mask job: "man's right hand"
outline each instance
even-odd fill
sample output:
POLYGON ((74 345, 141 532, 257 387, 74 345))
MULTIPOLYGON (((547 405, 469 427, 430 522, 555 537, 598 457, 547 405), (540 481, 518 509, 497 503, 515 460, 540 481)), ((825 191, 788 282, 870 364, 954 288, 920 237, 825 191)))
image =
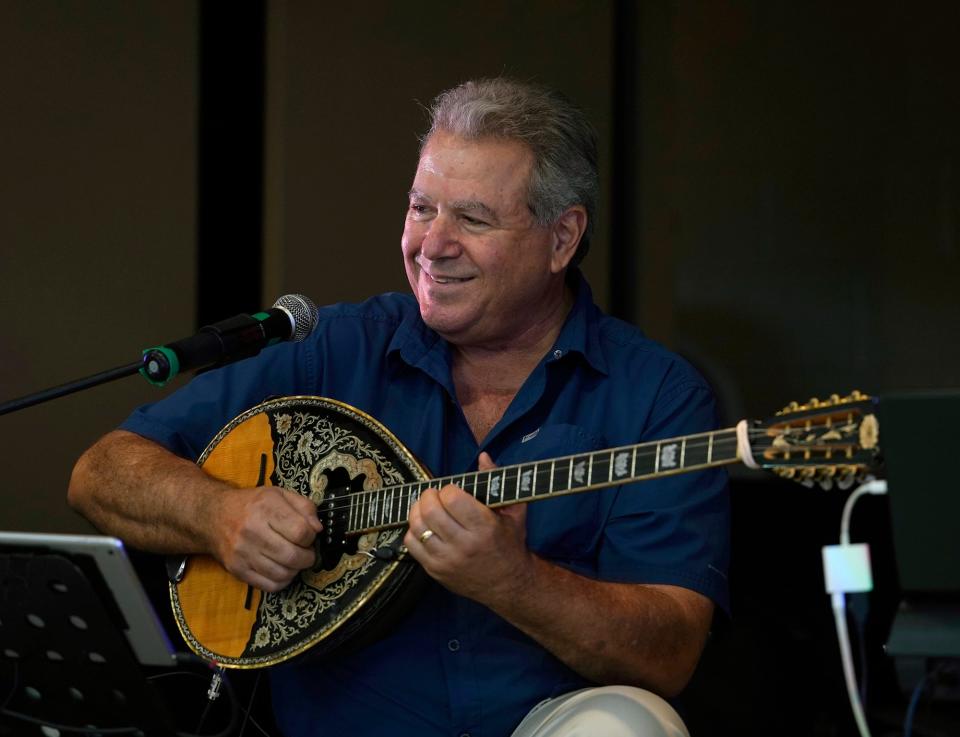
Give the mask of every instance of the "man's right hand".
POLYGON ((316 560, 312 542, 323 527, 316 514, 316 506, 308 498, 289 490, 271 486, 254 488, 224 490, 216 514, 219 534, 212 546, 214 554, 232 575, 257 588, 272 592, 278 591, 287 586, 300 571, 313 565, 316 560))
POLYGON ((312 501, 292 491, 275 487, 235 488, 209 475, 194 463, 177 456, 152 441, 118 429, 103 437, 80 458, 72 474, 68 495, 69 503, 104 533, 117 536, 136 548, 157 553, 212 555, 234 576, 253 586, 270 592, 285 587, 299 571, 314 565, 313 540, 322 527, 312 501))

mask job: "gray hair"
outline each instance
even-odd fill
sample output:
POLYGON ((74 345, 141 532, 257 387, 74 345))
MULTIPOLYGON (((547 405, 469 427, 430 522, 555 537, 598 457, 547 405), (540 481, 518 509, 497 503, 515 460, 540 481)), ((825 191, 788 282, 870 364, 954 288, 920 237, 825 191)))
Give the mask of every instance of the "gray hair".
POLYGON ((534 162, 528 185, 528 206, 539 225, 548 226, 556 222, 565 210, 572 205, 583 205, 587 213, 586 228, 571 264, 578 264, 586 254, 594 228, 599 188, 597 134, 583 112, 559 92, 537 85, 504 78, 492 78, 465 82, 440 94, 429 109, 432 127, 421 141, 421 151, 431 136, 441 130, 468 140, 491 138, 521 141, 532 151, 534 162))

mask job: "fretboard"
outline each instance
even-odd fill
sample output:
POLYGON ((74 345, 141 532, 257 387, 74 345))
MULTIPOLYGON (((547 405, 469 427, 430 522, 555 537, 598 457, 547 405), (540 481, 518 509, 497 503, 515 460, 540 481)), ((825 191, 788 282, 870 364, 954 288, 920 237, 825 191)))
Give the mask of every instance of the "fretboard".
POLYGON ((455 484, 490 508, 545 499, 738 462, 736 429, 730 428, 710 432, 519 464, 352 493, 348 496, 347 534, 358 534, 401 526, 407 523, 411 507, 425 490, 455 484))

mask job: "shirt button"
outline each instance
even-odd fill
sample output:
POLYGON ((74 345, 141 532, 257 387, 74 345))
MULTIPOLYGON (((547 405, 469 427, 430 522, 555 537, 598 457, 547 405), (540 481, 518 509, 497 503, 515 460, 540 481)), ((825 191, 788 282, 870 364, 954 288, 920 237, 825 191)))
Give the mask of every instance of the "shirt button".
POLYGON ((559 349, 558 349, 554 351, 553 355, 555 359, 560 359, 563 355, 563 351, 559 349))
POLYGON ((453 652, 457 652, 460 648, 460 642, 456 639, 451 639, 447 644, 449 651, 453 652))

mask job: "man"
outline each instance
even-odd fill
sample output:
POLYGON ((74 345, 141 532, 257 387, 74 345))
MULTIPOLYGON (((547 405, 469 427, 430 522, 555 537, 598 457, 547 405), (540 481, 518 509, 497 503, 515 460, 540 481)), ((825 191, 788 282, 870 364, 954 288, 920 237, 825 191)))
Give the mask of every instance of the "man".
MULTIPOLYGON (((345 401, 384 422, 437 476, 708 430, 714 421, 712 394, 691 367, 629 326, 600 314, 576 266, 590 242, 598 187, 595 135, 582 114, 555 92, 498 78, 466 83, 437 98, 409 197, 401 250, 413 297, 387 294, 358 305, 327 307, 308 342, 271 347, 258 357, 203 375, 172 397, 140 410, 81 457, 71 481, 69 500, 101 529, 157 552, 210 553, 241 580, 266 591, 278 591, 314 562, 313 538, 321 528, 313 503, 293 492, 275 488, 229 490, 192 463, 213 435, 235 415, 271 395, 315 394, 345 401)), ((725 475, 715 470, 546 500, 492 511, 455 486, 425 491, 411 511, 404 544, 435 582, 395 631, 357 652, 271 669, 276 721, 288 736, 329 734, 508 735, 523 721, 518 734, 684 734, 683 724, 662 698, 678 694, 696 667, 716 603, 726 608, 727 510, 725 475)))

